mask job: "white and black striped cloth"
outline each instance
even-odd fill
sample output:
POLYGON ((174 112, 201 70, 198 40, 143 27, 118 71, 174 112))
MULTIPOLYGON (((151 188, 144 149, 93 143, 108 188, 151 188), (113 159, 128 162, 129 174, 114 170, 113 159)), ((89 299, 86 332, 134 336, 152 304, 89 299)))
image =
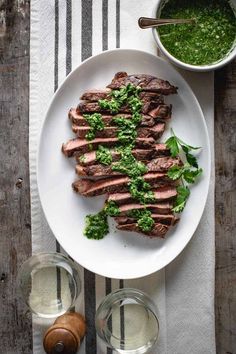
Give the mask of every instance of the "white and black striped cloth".
MULTIPOLYGON (((104 50, 118 48, 135 48, 145 50, 153 53, 157 52, 151 32, 140 30, 136 24, 139 16, 151 16, 156 0, 31 0, 30 100, 30 125, 29 136, 30 146, 29 151, 30 163, 32 232, 32 247, 33 253, 45 251, 62 251, 50 230, 41 209, 38 195, 36 179, 36 153, 39 128, 53 94, 69 72, 87 58, 104 50)), ((95 311, 102 298, 114 289, 130 286, 144 290, 151 296, 158 306, 160 323, 160 335, 158 345, 152 354, 211 354, 215 353, 214 322, 214 175, 213 173, 206 209, 195 236, 182 254, 164 270, 145 278, 134 280, 114 280, 98 276, 81 267, 81 273, 83 288, 76 310, 85 314, 88 326, 88 332, 80 350, 81 354, 105 354, 113 353, 96 338, 94 324, 95 311)), ((203 74, 183 73, 197 95, 205 115, 213 150, 214 123, 213 98, 213 74, 203 74)), ((33 317, 33 328, 34 354, 43 354, 42 337, 46 324, 33 317)))

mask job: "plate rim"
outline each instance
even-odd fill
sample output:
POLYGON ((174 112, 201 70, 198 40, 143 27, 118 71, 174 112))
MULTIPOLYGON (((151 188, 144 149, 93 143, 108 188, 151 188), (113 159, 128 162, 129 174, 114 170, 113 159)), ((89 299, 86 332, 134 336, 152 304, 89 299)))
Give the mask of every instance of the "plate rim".
POLYGON ((207 184, 206 193, 204 197, 204 202, 200 204, 202 205, 199 219, 193 232, 182 244, 181 250, 176 254, 162 266, 160 266, 156 269, 147 272, 143 271, 138 275, 130 274, 120 277, 120 275, 109 274, 109 271, 103 273, 96 271, 95 267, 90 267, 79 262, 75 259, 73 260, 84 268, 104 277, 109 277, 115 279, 135 279, 150 275, 164 268, 178 257, 183 251, 194 235, 201 221, 206 204, 210 186, 211 168, 211 163, 212 159, 210 141, 206 120, 199 102, 195 94, 190 86, 181 73, 176 70, 176 68, 167 61, 149 52, 136 49, 117 48, 115 49, 107 50, 90 57, 86 59, 74 68, 65 78, 54 93, 47 108, 47 110, 42 120, 39 125, 37 146, 36 159, 36 184, 37 182, 39 200, 45 217, 51 231, 55 238, 69 255, 71 253, 67 251, 66 243, 62 242, 60 237, 55 234, 46 213, 42 195, 42 187, 40 182, 39 173, 40 147, 41 148, 44 126, 48 118, 49 114, 54 102, 66 83, 75 72, 82 66, 91 61, 96 60, 97 57, 104 56, 117 52, 138 53, 145 56, 148 56, 158 61, 163 61, 165 65, 170 66, 175 73, 179 76, 191 93, 192 97, 197 105, 202 117, 202 121, 206 137, 206 144, 208 159, 208 174, 204 176, 207 184))

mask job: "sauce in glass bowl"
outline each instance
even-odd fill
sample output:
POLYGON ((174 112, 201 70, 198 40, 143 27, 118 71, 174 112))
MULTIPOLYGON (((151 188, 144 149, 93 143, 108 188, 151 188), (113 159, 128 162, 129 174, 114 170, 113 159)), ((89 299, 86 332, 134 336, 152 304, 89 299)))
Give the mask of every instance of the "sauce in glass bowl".
POLYGON ((189 24, 166 25, 158 28, 160 39, 163 45, 170 54, 182 62, 194 65, 207 65, 215 63, 219 61, 225 57, 235 45, 236 25, 236 20, 234 12, 228 0, 170 0, 163 6, 160 18, 193 18, 197 21, 195 25, 189 24))

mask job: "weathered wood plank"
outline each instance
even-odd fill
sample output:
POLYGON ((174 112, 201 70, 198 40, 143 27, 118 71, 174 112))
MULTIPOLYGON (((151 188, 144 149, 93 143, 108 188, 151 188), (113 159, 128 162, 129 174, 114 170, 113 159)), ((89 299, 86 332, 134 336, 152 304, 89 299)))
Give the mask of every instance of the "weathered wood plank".
POLYGON ((236 354, 236 236, 236 219, 235 215, 236 211, 236 61, 233 63, 220 70, 215 73, 215 142, 216 176, 216 194, 215 198, 216 204, 216 297, 215 303, 216 315, 216 332, 217 354, 236 354))
POLYGON ((28 147, 28 102, 29 94, 28 90, 29 72, 29 1, 20 1, 6 0, 0 2, 0 149, 1 153, 0 164, 0 263, 0 354, 27 354, 32 353, 31 320, 29 313, 26 315, 20 299, 16 291, 16 279, 18 268, 23 261, 31 255, 30 211, 29 184, 28 147))

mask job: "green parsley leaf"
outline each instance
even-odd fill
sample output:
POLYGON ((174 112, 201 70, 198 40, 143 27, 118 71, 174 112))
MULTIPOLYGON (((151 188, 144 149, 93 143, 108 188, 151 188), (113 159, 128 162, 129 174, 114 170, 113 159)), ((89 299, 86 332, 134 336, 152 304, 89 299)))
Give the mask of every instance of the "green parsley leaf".
POLYGON ((181 178, 182 175, 184 171, 184 168, 176 165, 173 166, 169 169, 167 173, 168 177, 172 179, 172 180, 176 180, 180 178, 181 178))
POLYGON ((186 153, 186 158, 188 163, 192 166, 196 168, 198 168, 198 165, 197 158, 193 155, 189 153, 186 153))
POLYGON ((188 187, 186 186, 178 186, 177 189, 177 194, 178 192, 176 199, 174 208, 172 210, 177 213, 178 213, 182 212, 186 204, 188 198, 190 194, 190 191, 188 187))
POLYGON ((193 184, 191 183, 195 183, 197 177, 201 175, 203 171, 201 167, 200 169, 194 170, 186 169, 183 173, 183 177, 185 180, 187 182, 193 184))
POLYGON ((172 157, 176 157, 179 153, 179 149, 177 140, 175 136, 173 136, 168 139, 167 139, 165 143, 168 148, 170 149, 170 152, 172 157))

